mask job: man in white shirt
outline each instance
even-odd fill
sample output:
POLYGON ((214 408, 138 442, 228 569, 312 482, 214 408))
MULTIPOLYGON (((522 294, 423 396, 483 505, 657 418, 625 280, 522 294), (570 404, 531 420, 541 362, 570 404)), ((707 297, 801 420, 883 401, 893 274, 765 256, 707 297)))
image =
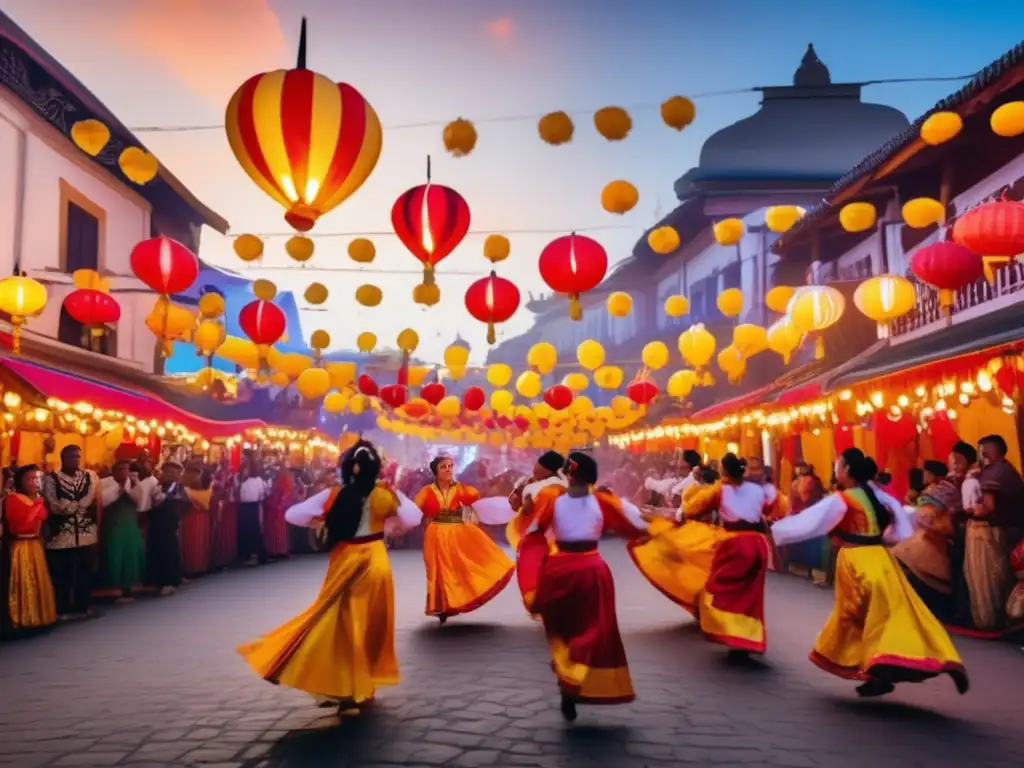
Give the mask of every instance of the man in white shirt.
POLYGON ((239 558, 250 567, 258 565, 263 556, 264 551, 261 522, 262 514, 262 505, 268 494, 268 485, 261 475, 259 466, 253 461, 242 469, 239 480, 238 495, 238 516, 237 541, 239 558))

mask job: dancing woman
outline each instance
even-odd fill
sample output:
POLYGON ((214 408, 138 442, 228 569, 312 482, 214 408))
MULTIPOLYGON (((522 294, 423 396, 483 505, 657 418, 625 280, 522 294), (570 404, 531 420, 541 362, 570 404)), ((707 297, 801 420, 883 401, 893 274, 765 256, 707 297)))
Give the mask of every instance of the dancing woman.
POLYGON ((509 502, 516 515, 506 526, 506 537, 513 549, 517 549, 520 541, 529 528, 532 522, 534 507, 534 498, 539 491, 548 486, 565 486, 565 480, 561 473, 565 460, 560 454, 554 451, 548 451, 539 458, 531 476, 519 481, 509 498, 509 502))
POLYGON ((400 500, 394 491, 377 483, 382 461, 373 445, 361 440, 344 455, 340 464, 342 487, 326 490, 287 510, 287 520, 294 525, 308 526, 322 521, 332 548, 327 573, 316 601, 304 612, 257 641, 238 647, 238 651, 258 675, 275 684, 283 684, 340 704, 343 714, 372 700, 378 687, 396 685, 400 678, 394 647, 394 591, 388 554, 383 539, 385 522, 398 513, 400 500))
POLYGON ((884 545, 904 539, 911 534, 911 522, 900 505, 878 491, 872 482, 878 467, 857 448, 845 450, 834 466, 840 490, 794 515, 773 524, 770 532, 779 546, 830 534, 839 548, 835 579, 836 604, 810 655, 811 661, 827 672, 846 679, 863 681, 856 692, 863 697, 884 695, 893 691, 895 682, 920 682, 943 673, 951 675, 960 694, 970 687, 966 670, 946 631, 914 591, 897 561, 884 545))
POLYGON ((429 463, 435 481, 422 489, 416 497, 415 503, 429 522, 424 534, 423 551, 427 582, 426 615, 437 617, 443 625, 449 617, 470 612, 482 606, 499 594, 512 578, 515 567, 510 559, 478 525, 463 520, 463 512, 481 498, 479 492, 471 486, 454 482, 454 461, 448 456, 438 456, 429 463))

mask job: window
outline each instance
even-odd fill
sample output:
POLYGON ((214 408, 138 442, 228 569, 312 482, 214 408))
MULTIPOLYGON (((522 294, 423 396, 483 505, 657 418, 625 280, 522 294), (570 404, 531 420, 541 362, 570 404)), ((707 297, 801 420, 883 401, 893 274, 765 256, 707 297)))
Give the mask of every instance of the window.
POLYGON ((738 261, 734 261, 725 266, 721 272, 722 284, 721 291, 736 288, 742 288, 742 263, 738 261))
POLYGON ((58 339, 62 343, 96 352, 104 355, 116 357, 117 345, 116 330, 107 327, 103 336, 96 338, 90 337, 83 325, 76 320, 62 307, 59 318, 58 339))
POLYGON ((95 204, 61 179, 60 186, 61 190, 60 255, 63 272, 70 273, 80 269, 90 269, 99 271, 104 244, 105 214, 104 210, 95 204))

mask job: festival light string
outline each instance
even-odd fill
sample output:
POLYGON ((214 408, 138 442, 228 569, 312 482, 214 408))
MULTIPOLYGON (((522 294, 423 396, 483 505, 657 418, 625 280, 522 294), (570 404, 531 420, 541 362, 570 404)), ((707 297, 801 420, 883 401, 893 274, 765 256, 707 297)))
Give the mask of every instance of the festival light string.
MULTIPOLYGON (((632 229, 639 229, 641 225, 631 224, 599 224, 580 227, 518 229, 514 228, 504 229, 497 228, 469 230, 466 236, 485 236, 497 233, 508 235, 563 235, 571 233, 632 229)), ((398 237, 393 230, 380 230, 376 231, 314 232, 304 233, 304 236, 316 239, 351 237, 398 237)), ((289 238, 301 233, 294 231, 286 232, 255 232, 251 234, 262 239, 289 238)))

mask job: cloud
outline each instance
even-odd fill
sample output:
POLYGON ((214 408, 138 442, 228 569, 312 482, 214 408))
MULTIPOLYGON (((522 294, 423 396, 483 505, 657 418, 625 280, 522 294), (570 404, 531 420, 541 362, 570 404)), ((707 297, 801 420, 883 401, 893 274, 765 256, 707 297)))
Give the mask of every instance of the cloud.
POLYGON ((507 16, 503 16, 489 21, 485 25, 485 31, 488 36, 497 40, 506 41, 512 38, 515 33, 515 24, 512 18, 507 16))
POLYGON ((219 105, 224 105, 238 86, 254 73, 285 67, 297 44, 297 39, 290 44, 282 31, 279 18, 266 0, 134 0, 123 5, 119 13, 112 14, 107 29, 116 44, 135 56, 161 65, 177 77, 192 91, 201 97, 219 105))

